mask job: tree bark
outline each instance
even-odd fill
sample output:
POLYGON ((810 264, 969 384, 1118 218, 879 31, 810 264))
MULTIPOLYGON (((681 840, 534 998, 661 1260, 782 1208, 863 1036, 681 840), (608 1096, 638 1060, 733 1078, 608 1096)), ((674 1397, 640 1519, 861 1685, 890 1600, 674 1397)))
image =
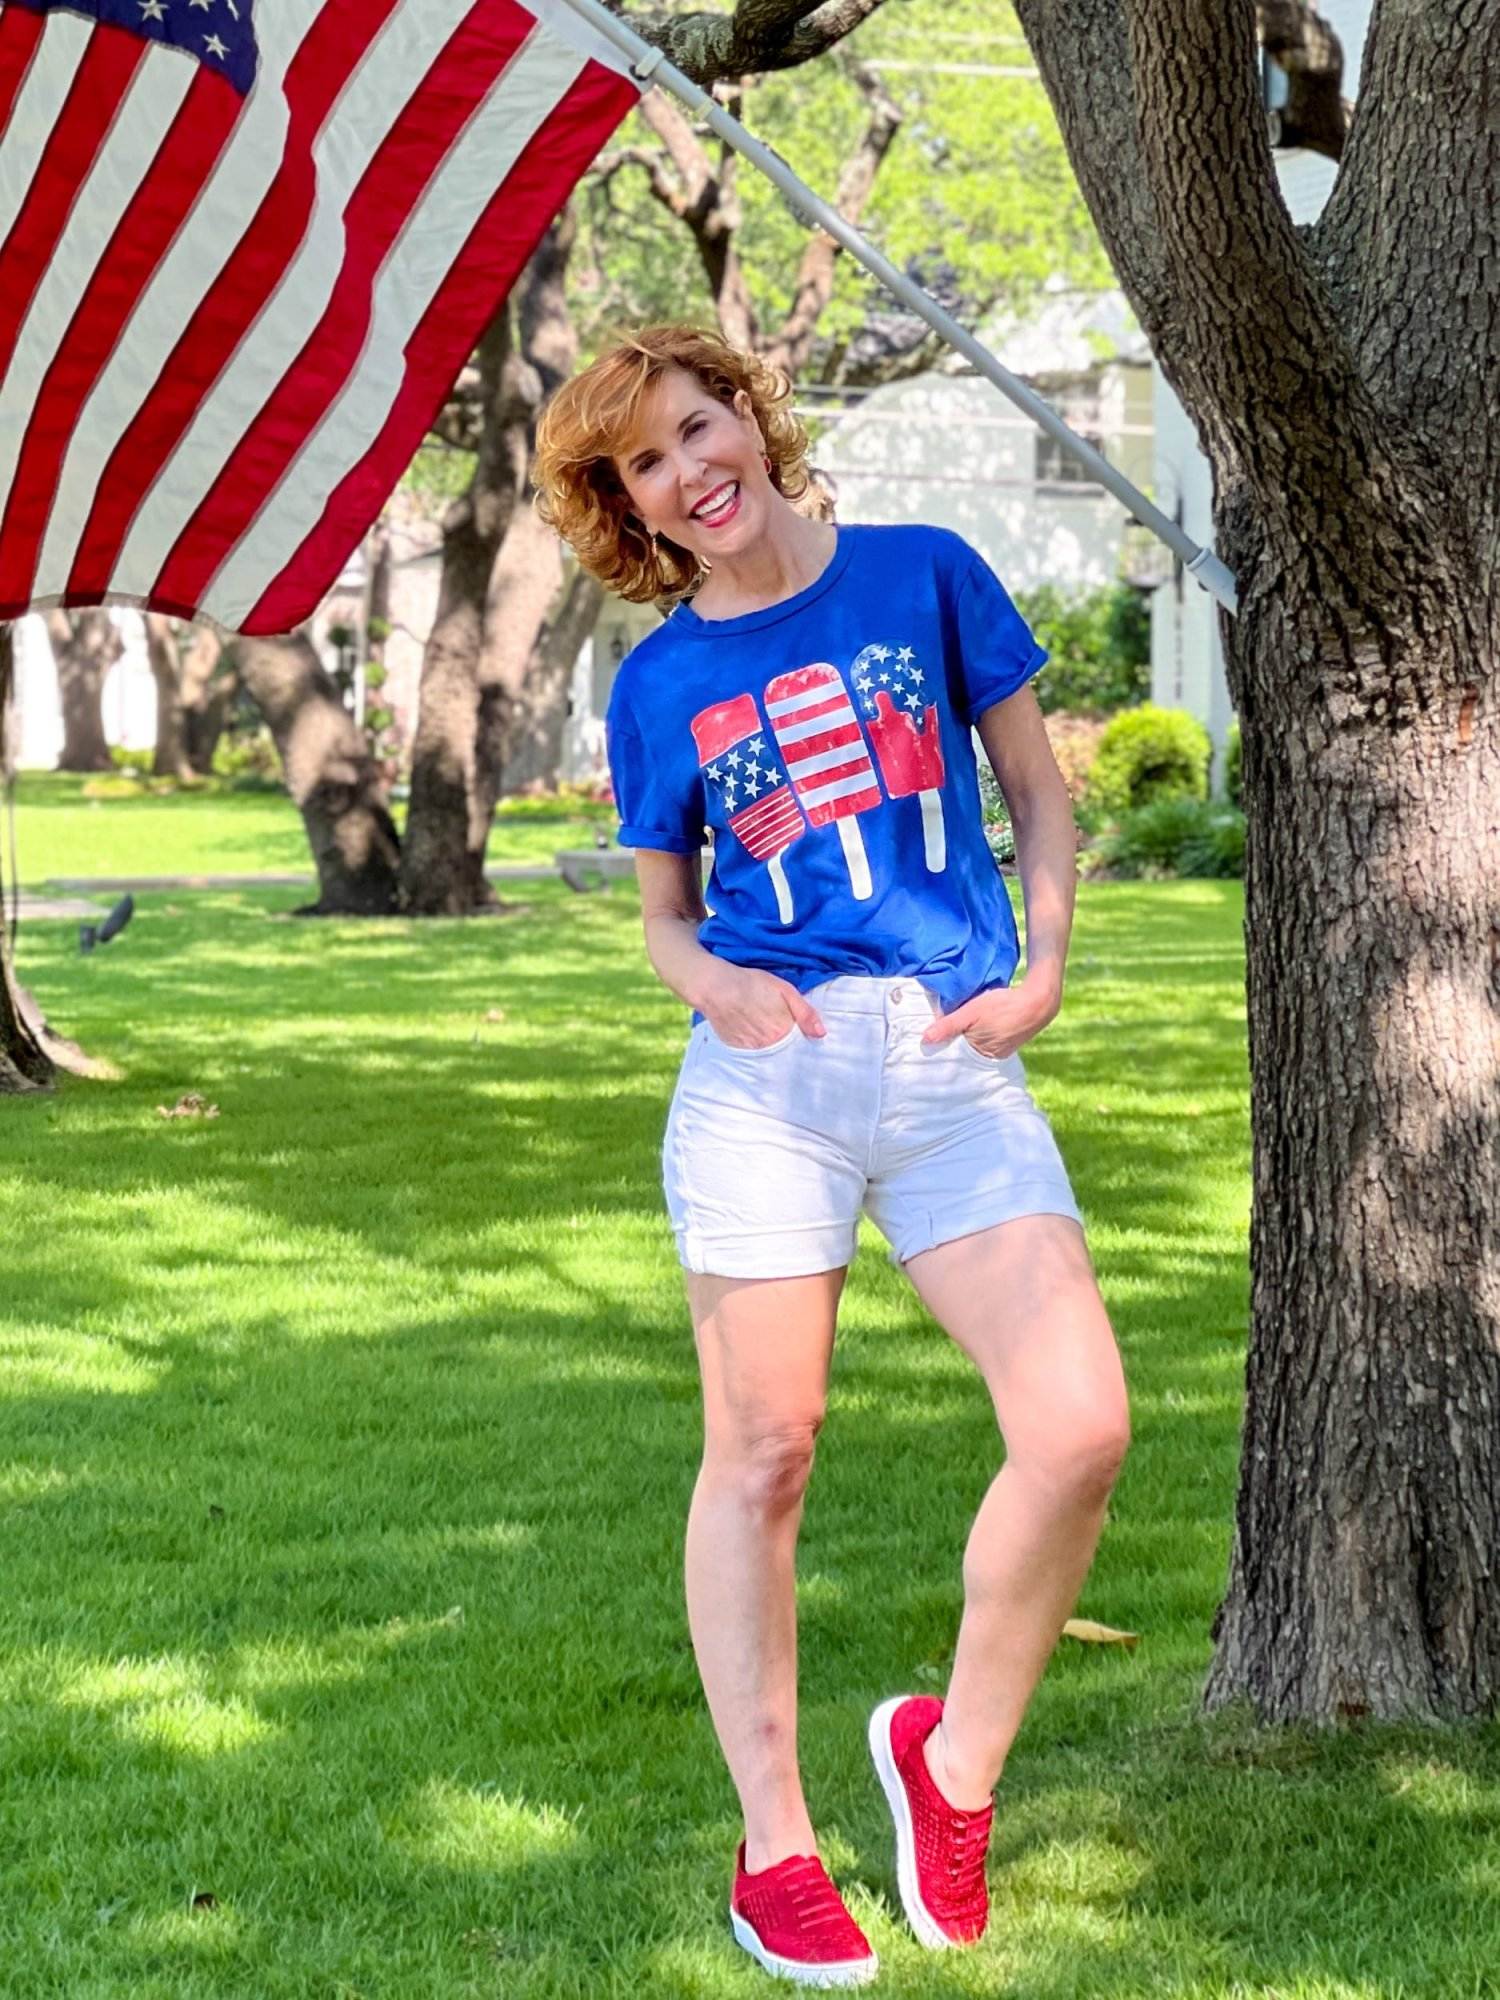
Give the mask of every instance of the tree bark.
POLYGON ((1490 269, 1500 186, 1487 84, 1500 50, 1498 0, 1454 14, 1424 1, 1376 12, 1338 187, 1318 224, 1296 231, 1280 201, 1256 87, 1253 0, 1206 12, 1188 0, 1019 0, 1019 9, 1096 223, 1160 363, 1195 421, 1214 473, 1216 543, 1240 578, 1240 617, 1223 621, 1227 674, 1242 727, 1247 838, 1246 925, 1253 1179, 1246 1413, 1233 1549, 1206 1701, 1245 1700, 1267 1721, 1487 1715, 1500 1701, 1500 1138, 1500 644, 1494 406, 1500 321, 1490 269))
POLYGON ((299 633, 277 638, 241 637, 234 642, 239 674, 273 734, 291 796, 301 812, 318 873, 319 899, 303 915, 386 915, 397 908, 399 843, 382 779, 353 720, 307 638, 299 633))
POLYGON ((554 787, 561 779, 568 706, 568 690, 581 649, 597 621, 604 597, 603 585, 576 565, 532 651, 510 714, 502 762, 506 793, 519 793, 534 785, 554 787))
MULTIPOLYGON (((10 931, 7 919, 3 882, 0 878, 0 1095, 17 1094, 49 1087, 54 1075, 54 1066, 26 1020, 12 971, 10 931)), ((12 782, 8 729, 14 677, 13 626, 7 621, 0 621, 0 793, 12 782)))
POLYGON ((124 649, 109 611, 98 609, 70 612, 55 608, 44 615, 54 653, 61 697, 64 743, 57 767, 63 771, 83 773, 111 770, 112 760, 103 722, 102 692, 109 671, 124 649))
POLYGON ((540 527, 529 505, 528 471, 540 407, 573 366, 577 346, 563 286, 577 226, 566 210, 543 239, 514 294, 486 332, 478 357, 486 421, 469 491, 445 521, 439 608, 424 656, 410 804, 401 870, 402 906, 415 915, 466 915, 498 907, 484 873, 487 837, 500 790, 511 715, 548 610, 562 579, 556 538, 540 527))
POLYGON ((147 612, 145 621, 148 658, 156 691, 157 715, 153 775, 186 781, 194 775, 187 751, 185 718, 182 695, 182 658, 175 621, 161 614, 147 612))
POLYGON ((215 751, 225 728, 238 686, 238 677, 221 632, 208 620, 195 622, 187 646, 179 649, 180 670, 179 693, 186 756, 190 772, 201 777, 211 775, 215 751))

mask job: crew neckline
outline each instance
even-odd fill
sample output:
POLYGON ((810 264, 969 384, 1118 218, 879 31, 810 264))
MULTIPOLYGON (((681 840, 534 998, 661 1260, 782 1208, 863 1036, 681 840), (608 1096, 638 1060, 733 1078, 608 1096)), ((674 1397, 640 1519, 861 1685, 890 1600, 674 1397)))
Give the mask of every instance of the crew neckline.
POLYGON ((836 545, 826 565, 811 582, 795 593, 770 605, 725 619, 705 619, 695 612, 690 602, 684 601, 677 606, 670 621, 675 627, 680 623, 686 636, 706 638, 757 630, 796 614, 827 591, 846 568, 852 551, 851 531, 847 526, 835 522, 836 545))

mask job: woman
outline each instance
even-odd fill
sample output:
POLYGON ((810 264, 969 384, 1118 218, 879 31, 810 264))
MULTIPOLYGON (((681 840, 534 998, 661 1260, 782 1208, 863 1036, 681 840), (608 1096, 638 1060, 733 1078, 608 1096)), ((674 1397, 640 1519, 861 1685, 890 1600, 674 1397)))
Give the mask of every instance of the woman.
POLYGON ((838 527, 795 510, 808 481, 787 379, 708 332, 666 325, 625 340, 557 392, 538 430, 538 506, 592 573, 625 598, 675 606, 620 667, 606 720, 622 842, 636 850, 647 953, 659 977, 694 1013, 663 1141, 665 1193, 685 1277, 703 1384, 706 1444, 686 1529, 686 1599, 698 1670, 745 1820, 730 1898, 733 1934, 768 1970, 809 1985, 863 1984, 877 1961, 820 1862, 797 1766, 794 1555, 805 1487, 824 1410, 836 1311, 863 1207, 929 1310, 980 1369, 1005 1439, 1005 1461, 978 1511, 963 1558, 964 1607, 947 1695, 886 1699, 870 1719, 871 1752, 895 1822, 898 1890, 916 1936, 933 1949, 975 1943, 987 1922, 985 1859, 994 1789, 1026 1705, 1088 1570, 1129 1429, 1122 1372, 1066 1172, 1016 1052, 1058 1014, 1076 878, 1073 813, 1028 683, 1046 659, 985 561, 951 532, 924 527, 838 527), (1011 906, 983 835, 971 726, 977 729, 1013 817, 1028 936, 1023 979, 1011 906), (699 861, 706 830, 715 844, 708 912, 699 861))

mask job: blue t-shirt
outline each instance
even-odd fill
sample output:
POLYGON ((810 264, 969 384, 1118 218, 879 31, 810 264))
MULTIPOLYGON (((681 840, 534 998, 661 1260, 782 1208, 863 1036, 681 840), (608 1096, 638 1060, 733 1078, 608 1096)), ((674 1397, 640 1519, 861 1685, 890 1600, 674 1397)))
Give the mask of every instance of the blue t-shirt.
POLYGON ((714 859, 699 942, 717 957, 775 973, 804 992, 836 974, 912 975, 936 994, 946 1012, 1012 977, 1020 951, 1009 896, 984 834, 971 728, 983 711, 1030 681, 1047 658, 986 561, 956 534, 928 526, 840 526, 833 558, 812 585, 773 606, 724 620, 702 620, 686 602, 630 653, 618 671, 605 722, 621 844, 696 855, 711 831, 714 859))

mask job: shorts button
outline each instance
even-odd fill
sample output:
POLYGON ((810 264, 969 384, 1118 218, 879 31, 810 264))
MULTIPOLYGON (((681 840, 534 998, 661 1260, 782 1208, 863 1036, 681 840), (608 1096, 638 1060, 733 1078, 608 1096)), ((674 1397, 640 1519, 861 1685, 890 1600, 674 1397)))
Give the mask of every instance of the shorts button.
POLYGON ((893 1004, 898 1005, 902 1002, 904 989, 899 985, 892 988, 890 996, 893 1004))

